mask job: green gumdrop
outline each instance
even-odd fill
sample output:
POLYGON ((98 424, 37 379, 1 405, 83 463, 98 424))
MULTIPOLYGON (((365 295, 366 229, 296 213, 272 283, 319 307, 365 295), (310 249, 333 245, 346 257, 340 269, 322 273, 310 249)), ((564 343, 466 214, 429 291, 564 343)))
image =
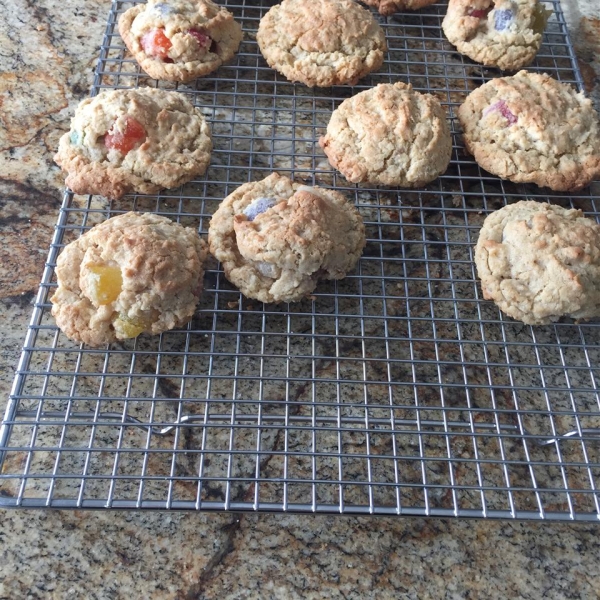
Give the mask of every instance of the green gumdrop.
POLYGON ((77 145, 82 143, 84 138, 85 134, 78 131, 72 131, 69 138, 72 145, 77 145))

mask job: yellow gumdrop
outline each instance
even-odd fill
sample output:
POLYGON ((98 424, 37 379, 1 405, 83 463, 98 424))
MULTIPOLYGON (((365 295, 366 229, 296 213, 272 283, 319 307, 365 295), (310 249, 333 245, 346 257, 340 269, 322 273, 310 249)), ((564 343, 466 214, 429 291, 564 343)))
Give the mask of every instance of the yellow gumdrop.
POLYGON ((88 270, 92 275, 92 290, 93 296, 92 300, 99 305, 104 305, 109 304, 115 301, 121 293, 123 281, 120 268, 101 265, 88 265, 88 270))
POLYGON ((149 328, 151 324, 141 320, 132 319, 124 315, 120 314, 116 320, 112 323, 117 334, 120 339, 132 338, 136 337, 149 328))

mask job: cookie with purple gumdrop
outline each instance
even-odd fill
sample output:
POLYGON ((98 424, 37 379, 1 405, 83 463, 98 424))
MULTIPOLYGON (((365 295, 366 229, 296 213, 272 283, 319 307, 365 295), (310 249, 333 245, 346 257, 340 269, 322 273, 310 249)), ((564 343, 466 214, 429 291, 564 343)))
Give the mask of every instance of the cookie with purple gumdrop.
POLYGON ((515 14, 512 9, 498 9, 493 12, 494 18, 494 28, 498 31, 504 31, 509 28, 511 24, 514 20, 515 14))
POLYGON ((600 176, 600 120, 591 102, 582 92, 578 93, 569 85, 559 82, 548 75, 521 71, 514 76, 493 79, 470 93, 457 112, 463 130, 465 146, 482 168, 504 179, 519 183, 533 183, 559 191, 578 191, 600 176))
POLYGON ((531 63, 540 48, 545 27, 551 12, 538 0, 450 0, 447 13, 442 24, 443 31, 450 42, 455 45, 458 51, 477 62, 505 70, 517 70, 531 63))
POLYGON ((221 263, 228 280, 240 289, 245 296, 264 302, 297 302, 314 291, 321 279, 341 279, 355 267, 365 245, 365 229, 361 216, 354 206, 339 192, 319 187, 311 187, 292 182, 289 178, 273 173, 264 180, 244 184, 223 200, 211 220, 208 232, 210 251, 221 263))
POLYGON ((250 221, 254 221, 257 216, 265 212, 270 208, 274 206, 278 203, 278 200, 274 198, 264 197, 259 197, 251 202, 244 210, 244 214, 248 219, 250 221))

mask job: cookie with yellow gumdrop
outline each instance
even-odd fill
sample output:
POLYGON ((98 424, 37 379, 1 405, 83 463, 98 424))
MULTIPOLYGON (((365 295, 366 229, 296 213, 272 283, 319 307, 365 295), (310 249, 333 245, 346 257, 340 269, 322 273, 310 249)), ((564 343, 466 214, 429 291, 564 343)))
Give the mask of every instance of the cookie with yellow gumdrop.
POLYGON ((194 229, 184 227, 165 217, 147 213, 130 212, 112 218, 94 227, 79 238, 66 246, 57 260, 56 272, 58 286, 52 298, 52 313, 58 326, 71 340, 97 347, 117 341, 136 337, 142 333, 157 334, 186 324, 194 314, 203 286, 204 264, 208 253, 206 244, 194 229))

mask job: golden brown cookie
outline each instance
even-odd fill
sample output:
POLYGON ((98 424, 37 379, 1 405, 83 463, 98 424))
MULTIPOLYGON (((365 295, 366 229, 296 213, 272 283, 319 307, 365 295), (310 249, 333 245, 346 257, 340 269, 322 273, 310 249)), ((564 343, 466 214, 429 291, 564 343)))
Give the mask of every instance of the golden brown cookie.
POLYGON ((365 245, 365 231, 361 216, 342 194, 332 190, 304 186, 293 182, 288 178, 274 173, 262 181, 244 184, 222 202, 212 218, 209 229, 210 252, 222 263, 226 276, 245 296, 265 302, 290 302, 300 300, 315 289, 319 279, 341 279, 355 266, 365 245))
POLYGON ((232 58, 238 49, 243 37, 241 26, 234 19, 232 13, 209 0, 148 0, 147 4, 140 4, 131 8, 121 15, 118 24, 119 32, 129 50, 146 73, 156 79, 185 82, 207 75, 232 58))
POLYGON ((533 201, 521 201, 503 208, 489 215, 483 224, 475 250, 475 260, 485 299, 492 299, 503 312, 528 324, 548 324, 566 315, 578 320, 600 317, 600 224, 584 216, 581 211, 533 201))
POLYGON ((383 31, 370 12, 351 0, 284 0, 280 4, 273 6, 261 20, 258 28, 257 39, 260 49, 268 64, 291 81, 299 81, 311 87, 315 86, 324 87, 343 84, 353 84, 370 72, 379 68, 383 62, 387 47, 383 31))
POLYGON ((332 114, 326 133, 319 141, 331 164, 353 183, 365 182, 390 186, 415 187, 428 183, 446 171, 451 155, 452 144, 450 131, 445 111, 434 96, 415 92, 411 85, 399 82, 395 84, 381 84, 345 100, 332 114))
POLYGON ((498 176, 516 182, 530 182, 560 191, 574 191, 583 188, 600 175, 600 122, 590 100, 570 86, 559 82, 547 75, 521 71, 514 76, 493 79, 472 92, 458 110, 458 116, 463 129, 465 146, 481 167, 498 176))
POLYGON ((164 188, 176 187, 205 172, 209 164, 212 147, 210 129, 202 114, 183 94, 158 89, 144 88, 142 89, 103 91, 96 97, 86 99, 79 105, 71 122, 71 130, 61 138, 55 160, 68 174, 66 183, 74 192, 84 194, 100 194, 110 198, 118 198, 129 192, 155 193, 164 188))
POLYGON ((196 231, 182 226, 164 217, 146 213, 129 212, 101 223, 64 248, 57 261, 56 272, 58 286, 52 298, 52 314, 61 330, 72 340, 96 346, 134 337, 142 333, 160 333, 187 323, 193 315, 201 293, 207 247, 196 231))
POLYGON ((531 63, 541 46, 543 33, 550 13, 539 0, 450 0, 447 12, 442 24, 443 31, 450 42, 456 46, 459 52, 482 64, 512 71, 517 70, 531 63))
POLYGON ((362 2, 377 9, 383 16, 389 16, 395 13, 410 10, 410 11, 419 10, 436 2, 436 0, 359 0, 362 2))

